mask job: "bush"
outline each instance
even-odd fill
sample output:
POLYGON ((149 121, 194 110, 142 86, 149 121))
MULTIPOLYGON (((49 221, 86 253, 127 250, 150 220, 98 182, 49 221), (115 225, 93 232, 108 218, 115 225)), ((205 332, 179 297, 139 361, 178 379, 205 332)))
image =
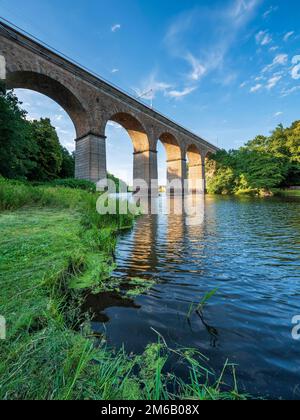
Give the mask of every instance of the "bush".
POLYGON ((71 178, 67 179, 57 179, 45 184, 46 183, 34 183, 34 185, 39 186, 37 185, 44 186, 59 187, 75 189, 78 189, 91 192, 94 193, 96 192, 96 185, 93 183, 89 181, 71 178))

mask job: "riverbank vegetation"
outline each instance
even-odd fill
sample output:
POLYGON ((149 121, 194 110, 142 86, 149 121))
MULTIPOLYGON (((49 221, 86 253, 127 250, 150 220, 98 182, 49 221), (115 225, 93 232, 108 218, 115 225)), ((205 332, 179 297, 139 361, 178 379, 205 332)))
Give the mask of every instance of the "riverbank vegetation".
POLYGON ((160 336, 158 343, 148 346, 142 355, 129 355, 123 350, 116 351, 105 346, 105 337, 94 337, 90 329, 90 315, 80 310, 86 294, 102 290, 109 286, 111 273, 114 266, 113 252, 119 232, 132 226, 134 220, 132 216, 110 215, 101 216, 95 211, 97 194, 86 190, 47 186, 35 186, 1 179, 0 184, 0 282, 1 286, 0 313, 7 321, 7 339, 0 342, 0 399, 98 399, 102 400, 131 399, 147 399, 151 400, 166 399, 241 399, 235 377, 235 367, 226 364, 223 372, 216 376, 207 367, 208 361, 196 351, 185 349, 171 351, 160 336), (175 354, 182 362, 186 363, 187 381, 180 379, 167 369, 169 357, 175 354), (224 375, 229 369, 232 373, 232 384, 224 385, 224 375))
MULTIPOLYGON (((50 119, 43 119, 31 121, 27 118, 27 112, 22 109, 22 102, 21 104, 13 91, 6 92, 0 89, 0 142, 1 146, 0 163, 0 175, 6 178, 31 182, 35 185, 42 185, 46 183, 53 186, 65 186, 71 188, 76 188, 80 187, 80 181, 83 190, 89 185, 95 192, 96 188, 92 183, 87 184, 83 181, 74 180, 75 164, 75 156, 60 144, 56 129, 52 125, 50 119)), ((117 178, 113 174, 108 174, 108 179, 112 180, 116 188, 116 192, 128 190, 126 183, 117 178)))
POLYGON ((227 152, 223 150, 210 158, 207 163, 207 184, 208 192, 214 194, 247 194, 270 195, 279 190, 294 186, 300 185, 300 121, 296 121, 290 127, 284 128, 281 124, 272 132, 270 136, 258 136, 239 149, 227 152))

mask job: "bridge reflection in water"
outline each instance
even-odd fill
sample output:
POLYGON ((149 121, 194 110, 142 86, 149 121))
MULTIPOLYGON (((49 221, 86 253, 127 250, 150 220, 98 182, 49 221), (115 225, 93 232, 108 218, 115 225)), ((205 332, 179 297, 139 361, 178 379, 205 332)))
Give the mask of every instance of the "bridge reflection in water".
MULTIPOLYGON (((300 292, 299 273, 300 268, 299 255, 299 199, 272 199, 264 200, 246 197, 214 197, 205 195, 204 199, 204 223, 191 223, 188 215, 174 211, 169 214, 163 210, 170 205, 174 210, 182 205, 178 197, 171 198, 159 197, 156 204, 161 211, 153 215, 144 215, 138 219, 133 230, 122 235, 119 240, 116 252, 117 268, 113 275, 128 287, 137 278, 143 279, 152 286, 140 296, 122 301, 119 296, 96 296, 94 309, 97 314, 105 312, 106 318, 96 318, 92 329, 107 336, 108 344, 118 348, 124 344, 127 351, 142 352, 147 344, 158 341, 154 329, 162 335, 170 348, 185 347, 197 349, 210 359, 209 366, 219 373, 227 359, 238 365, 239 388, 253 395, 293 398, 298 397, 299 371, 299 343, 291 339, 292 319, 299 310, 299 296, 300 292), (194 313, 188 320, 191 303, 198 304, 206 293, 218 289, 201 314, 194 313)), ((182 364, 174 363, 171 368, 183 377, 187 371, 182 364)))
MULTIPOLYGON (((148 205, 148 213, 138 217, 135 227, 132 231, 121 236, 117 252, 117 270, 113 273, 113 277, 117 277, 125 287, 130 286, 130 279, 141 278, 145 280, 153 280, 158 284, 163 284, 169 275, 179 275, 182 270, 180 266, 183 254, 187 252, 192 255, 194 246, 199 253, 199 242, 203 236, 205 200, 209 198, 203 194, 193 194, 184 196, 174 196, 162 195, 157 198, 149 198, 148 205), (163 277, 159 274, 164 271, 163 277), (190 241, 191 247, 187 246, 190 241)), ((89 296, 83 309, 90 309, 95 315, 94 322, 109 322, 109 316, 103 313, 109 308, 115 308, 119 307, 140 309, 139 305, 135 304, 133 300, 123 299, 116 293, 103 293, 98 296, 89 296)), ((120 198, 126 198, 130 200, 131 196, 125 195, 120 198)))

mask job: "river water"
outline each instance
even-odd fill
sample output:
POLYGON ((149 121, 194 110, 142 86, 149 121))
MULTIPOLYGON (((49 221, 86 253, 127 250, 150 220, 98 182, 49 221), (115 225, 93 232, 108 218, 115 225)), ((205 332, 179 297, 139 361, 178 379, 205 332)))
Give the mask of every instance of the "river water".
MULTIPOLYGON (((105 331, 109 345, 120 347, 124 344, 127 351, 142 352, 148 343, 157 342, 157 336, 153 329, 163 335, 169 347, 194 347, 209 358, 209 365, 217 373, 221 371, 227 359, 236 364, 240 391, 245 390, 252 395, 270 398, 300 398, 300 342, 292 338, 292 318, 300 314, 300 198, 274 198, 266 199, 215 197, 205 196, 203 224, 189 224, 186 216, 160 214, 140 217, 133 230, 121 236, 116 253, 118 268, 113 275, 126 281, 135 278, 154 279, 156 283, 151 290, 133 300, 128 299, 122 300, 116 295, 96 296, 90 304, 97 315, 92 325, 96 331, 105 331), (203 320, 194 313, 189 321, 186 317, 192 302, 199 303, 205 294, 215 288, 219 289, 205 307, 203 320)), ((185 376, 184 367, 175 366, 176 373, 185 376)), ((159 197, 160 203, 164 208, 166 197, 159 197)))

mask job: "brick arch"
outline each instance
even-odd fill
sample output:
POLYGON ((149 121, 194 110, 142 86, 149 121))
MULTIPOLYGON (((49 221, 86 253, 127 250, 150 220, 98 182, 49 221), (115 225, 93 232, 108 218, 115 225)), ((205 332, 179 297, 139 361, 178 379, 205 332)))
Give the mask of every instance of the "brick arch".
POLYGON ((114 122, 122 126, 128 133, 132 141, 135 153, 139 153, 149 151, 150 147, 149 137, 143 125, 136 116, 134 116, 127 112, 117 112, 106 119, 105 127, 109 121, 114 122))
POLYGON ((190 166, 199 166, 203 164, 203 159, 201 151, 195 144, 190 144, 186 146, 186 154, 188 162, 190 166))
POLYGON ((168 132, 164 132, 164 133, 160 135, 157 141, 161 141, 166 151, 168 161, 177 160, 183 159, 182 158, 182 148, 180 147, 180 143, 174 135, 168 132))
POLYGON ((15 89, 19 88, 32 90, 45 95, 53 100, 64 109, 71 119, 75 127, 77 138, 86 135, 90 130, 89 120, 87 111, 84 108, 77 96, 64 84, 54 78, 42 73, 34 71, 28 71, 18 69, 20 70, 11 71, 7 73, 6 86, 9 89, 15 89))

